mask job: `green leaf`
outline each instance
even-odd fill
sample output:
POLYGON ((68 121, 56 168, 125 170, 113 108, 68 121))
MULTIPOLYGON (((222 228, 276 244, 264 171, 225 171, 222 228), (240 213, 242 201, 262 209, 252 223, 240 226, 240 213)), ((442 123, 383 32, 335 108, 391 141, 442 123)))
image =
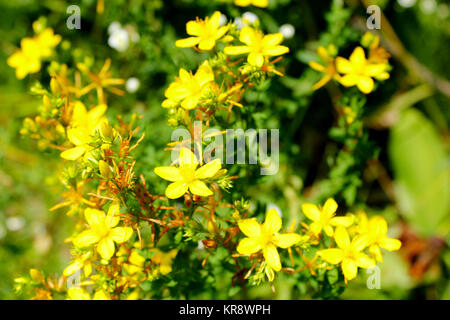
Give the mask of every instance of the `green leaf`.
POLYGON ((405 219, 423 236, 427 236, 445 233, 444 229, 439 227, 449 213, 449 171, 446 152, 440 137, 431 123, 418 110, 410 109, 402 113, 401 119, 392 129, 389 144, 389 154, 395 177, 394 185, 396 198, 401 212, 405 219))

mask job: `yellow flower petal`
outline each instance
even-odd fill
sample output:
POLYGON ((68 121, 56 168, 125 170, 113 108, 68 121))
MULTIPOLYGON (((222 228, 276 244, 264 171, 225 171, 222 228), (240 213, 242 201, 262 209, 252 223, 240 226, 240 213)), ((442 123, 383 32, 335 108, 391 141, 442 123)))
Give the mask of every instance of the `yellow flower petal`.
POLYGON ((283 234, 275 234, 273 237, 273 243, 278 247, 283 248, 287 248, 292 246, 299 242, 302 239, 301 236, 295 233, 287 233, 283 234))
POLYGON ((85 289, 78 287, 72 287, 67 290, 68 298, 71 300, 90 300, 90 298, 89 294, 85 289))
POLYGON ((366 254, 362 253, 358 253, 356 256, 356 261, 358 266, 365 269, 374 267, 375 265, 375 261, 367 256, 366 254))
POLYGON ((273 234, 277 232, 281 229, 282 223, 282 222, 281 218, 276 209, 272 208, 266 214, 265 221, 263 225, 264 230, 269 234, 273 234))
POLYGON ((79 146, 63 151, 60 156, 64 159, 69 160, 76 160, 82 156, 86 151, 85 147, 81 146, 79 146))
POLYGON ((285 54, 289 52, 289 48, 288 47, 279 45, 280 46, 277 46, 266 48, 263 49, 263 54, 265 55, 272 56, 276 56, 285 54))
POLYGON ((344 276, 346 280, 351 280, 357 277, 357 263, 352 260, 348 259, 344 259, 342 262, 342 269, 344 276))
POLYGON ((328 218, 332 217, 335 213, 338 207, 338 205, 334 199, 330 198, 325 202, 323 209, 323 211, 327 218, 328 218))
POLYGON ((309 66, 313 69, 317 71, 324 72, 326 71, 326 68, 322 65, 316 62, 312 61, 310 61, 309 64, 309 66))
POLYGON ((195 180, 195 181, 189 184, 189 190, 190 190, 192 194, 200 196, 205 197, 213 195, 213 193, 206 185, 203 181, 199 180, 195 180))
POLYGON ((102 225, 104 223, 105 219, 105 214, 103 211, 91 208, 86 208, 84 212, 85 219, 92 228, 95 228, 102 225))
POLYGON ((321 215, 320 211, 316 205, 309 203, 305 203, 303 204, 302 205, 302 210, 306 217, 315 222, 320 221, 320 217, 321 215))
POLYGON ((243 238, 239 243, 237 247, 237 249, 238 253, 243 254, 249 255, 257 252, 261 250, 261 245, 259 241, 257 239, 253 238, 243 238))
POLYGON ((261 225, 257 222, 255 218, 250 218, 252 219, 245 219, 238 221, 238 225, 240 229, 246 236, 251 237, 258 238, 261 234, 261 225))
POLYGON ((166 193, 165 191, 166 196, 170 199, 176 199, 184 195, 188 190, 188 186, 185 182, 181 181, 176 181, 178 182, 171 183, 166 189, 166 193))
POLYGON ((339 73, 345 73, 343 74, 352 73, 353 71, 353 67, 350 61, 346 59, 341 57, 337 57, 335 61, 336 64, 336 68, 339 73))
POLYGON ((97 252, 101 255, 102 259, 107 260, 109 260, 113 255, 115 251, 115 247, 114 242, 112 239, 112 238, 107 237, 107 238, 102 239, 99 243, 97 247, 97 252))
POLYGON ((330 224, 333 226, 342 226, 347 228, 353 224, 353 218, 350 216, 341 216, 337 217, 334 217, 330 220, 330 224))
POLYGON ((169 181, 174 182, 182 180, 182 176, 178 167, 170 167, 166 166, 164 167, 156 167, 154 170, 155 174, 164 179, 169 181))
POLYGON ((356 251, 361 251, 365 249, 370 243, 370 238, 367 234, 363 234, 355 237, 352 241, 351 245, 354 249, 356 251))
POLYGON ((101 238, 92 230, 85 230, 77 236, 74 238, 73 243, 75 246, 80 248, 87 247, 93 244, 98 242, 101 238))
POLYGON ((350 245, 350 239, 347 231, 344 227, 338 226, 336 229, 334 236, 335 241, 339 248, 344 249, 349 247, 350 245))
POLYGON ((192 47, 196 45, 200 42, 201 38, 197 37, 191 37, 187 38, 178 40, 175 42, 175 46, 181 48, 187 48, 192 47))
POLYGON ((322 230, 322 224, 318 222, 314 222, 310 224, 309 227, 312 233, 316 235, 320 234, 320 233, 322 230))
POLYGON ((204 165, 198 169, 197 169, 195 173, 195 177, 199 179, 204 179, 212 177, 221 169, 221 161, 220 159, 216 159, 204 165))
POLYGON ((120 205, 117 203, 113 203, 115 204, 111 204, 108 210, 105 221, 107 226, 111 228, 115 227, 120 221, 120 205))
POLYGON ((84 127, 79 127, 75 128, 71 128, 67 130, 67 139, 75 145, 78 146, 89 143, 92 139, 87 131, 84 127))
POLYGON ((129 227, 117 227, 111 230, 111 237, 114 241, 115 242, 119 244, 123 243, 129 240, 133 232, 133 229, 129 227))
POLYGON ((83 267, 83 262, 79 260, 75 260, 74 262, 64 269, 63 274, 66 277, 68 277, 73 274, 79 270, 83 267))
POLYGON ((224 48, 224 53, 228 55, 235 55, 246 54, 250 52, 250 47, 246 46, 229 46, 224 48))
POLYGON ((342 250, 341 249, 333 248, 332 249, 328 249, 320 250, 318 253, 321 258, 327 262, 331 264, 337 264, 341 262, 344 256, 344 254, 342 250))
POLYGON ((110 295, 108 295, 102 290, 95 292, 94 297, 93 295, 93 300, 111 300, 109 296, 110 295))
POLYGON ((187 34, 194 36, 200 36, 203 30, 203 27, 201 23, 197 21, 188 21, 186 25, 186 30, 187 34))
POLYGON ((214 48, 214 47, 216 43, 215 38, 209 38, 205 39, 202 39, 199 43, 198 48, 201 50, 208 51, 214 48))
POLYGON ((401 246, 401 242, 399 240, 391 238, 387 238, 387 237, 382 239, 378 242, 380 247, 389 251, 394 251, 399 250, 401 246))
POLYGON ((355 85, 359 82, 359 78, 361 77, 354 75, 356 74, 346 74, 346 75, 340 78, 339 81, 340 83, 346 87, 350 87, 355 85))
POLYGON ((352 64, 357 67, 363 66, 366 62, 366 60, 364 50, 362 47, 359 46, 355 48, 351 55, 349 59, 352 64))
POLYGON ((263 55, 259 53, 255 53, 251 52, 248 57, 248 62, 252 65, 259 67, 261 67, 264 63, 264 57, 263 55))
POLYGON ((180 166, 184 166, 195 167, 198 165, 198 161, 197 158, 193 152, 189 149, 185 148, 181 148, 180 151, 179 162, 180 166))
POLYGON ((369 252, 371 256, 372 256, 379 262, 383 262, 382 254, 379 246, 377 245, 371 245, 369 248, 369 252))
POLYGON ((324 231, 327 236, 332 237, 334 233, 334 231, 331 225, 327 224, 326 225, 322 227, 324 231))
POLYGON ((357 84, 358 89, 363 93, 366 94, 368 94, 373 91, 374 87, 374 82, 372 78, 368 77, 359 77, 357 84))
POLYGON ((281 269, 281 264, 279 255, 277 250, 275 246, 273 245, 268 245, 263 248, 263 254, 266 261, 271 268, 276 271, 280 271, 281 269))

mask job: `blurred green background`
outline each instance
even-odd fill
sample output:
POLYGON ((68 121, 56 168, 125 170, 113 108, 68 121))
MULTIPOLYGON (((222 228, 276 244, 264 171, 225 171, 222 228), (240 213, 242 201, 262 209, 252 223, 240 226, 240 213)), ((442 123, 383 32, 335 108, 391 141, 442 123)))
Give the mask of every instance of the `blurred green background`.
MULTIPOLYGON (((387 254, 381 268, 381 289, 367 289, 365 272, 348 286, 342 299, 450 299, 450 211, 449 106, 450 84, 450 7, 446 1, 432 0, 330 1, 271 0, 268 9, 251 7, 239 8, 226 1, 200 0, 109 0, 104 2, 104 12, 99 14, 96 0, 74 1, 0 0, 0 299, 25 298, 14 293, 14 278, 28 272, 31 267, 41 268, 48 275, 59 275, 70 259, 69 246, 63 242, 72 232, 73 220, 61 210, 49 212, 50 208, 61 200, 60 195, 63 190, 57 175, 61 163, 57 152, 40 148, 40 144, 20 136, 19 132, 24 118, 36 114, 41 101, 29 93, 29 88, 38 80, 47 85, 49 79, 46 72, 30 75, 23 81, 18 81, 5 60, 18 48, 21 38, 33 35, 32 22, 40 18, 65 39, 58 49, 60 61, 73 65, 73 61, 93 60, 98 69, 110 56, 114 75, 125 79, 136 78, 140 84, 137 91, 130 80, 126 97, 110 99, 108 115, 111 119, 117 114, 128 116, 135 112, 144 116, 142 123, 147 137, 139 148, 136 169, 152 179, 152 168, 166 158, 161 150, 170 139, 166 111, 160 107, 165 89, 181 67, 193 70, 205 56, 190 49, 180 49, 173 46, 176 39, 185 37, 185 23, 197 16, 203 17, 218 9, 231 21, 251 12, 258 17, 265 32, 279 32, 281 25, 290 24, 296 34, 284 41, 291 51, 280 64, 285 77, 272 79, 261 92, 246 95, 253 119, 262 128, 281 128, 280 138, 282 142, 280 173, 264 179, 264 183, 245 189, 245 194, 259 204, 276 203, 286 215, 298 216, 300 205, 307 194, 318 188, 323 197, 336 194, 350 206, 359 202, 372 209, 367 212, 382 214, 392 226, 393 235, 401 238, 403 246, 400 252, 387 254), (349 54, 365 31, 366 8, 369 3, 378 4, 387 20, 381 27, 383 33, 382 44, 393 54, 391 78, 368 97, 364 117, 369 136, 379 149, 378 160, 364 165, 346 185, 338 185, 329 179, 328 172, 340 147, 327 133, 335 121, 333 87, 313 93, 311 86, 321 77, 307 66, 318 44, 335 43, 344 57, 349 54), (114 48, 108 28, 115 22, 128 29, 130 39, 123 48, 114 48), (81 7, 81 30, 70 30, 66 27, 67 7, 75 3, 81 7), (354 196, 348 196, 349 190, 357 190, 354 196)), ((280 276, 278 298, 289 299, 297 296, 287 279, 280 276)), ((264 286, 248 293, 253 298, 272 298, 270 288, 264 286)))

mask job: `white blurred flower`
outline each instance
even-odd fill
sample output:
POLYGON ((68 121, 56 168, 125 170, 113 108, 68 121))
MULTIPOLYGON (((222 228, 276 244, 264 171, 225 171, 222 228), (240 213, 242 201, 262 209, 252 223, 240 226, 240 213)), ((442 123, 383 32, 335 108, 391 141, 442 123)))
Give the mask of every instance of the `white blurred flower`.
POLYGON ((282 218, 282 212, 281 208, 277 206, 277 205, 273 203, 269 203, 267 206, 267 211, 272 210, 270 209, 275 209, 281 218, 282 218))
POLYGON ((115 21, 111 23, 108 28, 108 34, 111 34, 115 32, 116 31, 120 30, 122 28, 120 23, 116 21, 115 21))
POLYGON ((111 34, 108 40, 108 45, 113 48, 120 52, 124 52, 129 46, 129 37, 128 32, 124 29, 118 29, 111 33, 111 34))
POLYGON ((235 19, 234 24, 236 25, 238 30, 242 29, 244 27, 244 23, 242 19, 243 18, 238 17, 236 18, 235 19))
POLYGON ((295 29, 293 25, 289 24, 285 24, 280 27, 279 31, 283 36, 284 38, 288 39, 292 38, 295 34, 295 29))
POLYGON ((408 8, 409 8, 415 5, 417 0, 397 0, 398 4, 403 7, 408 8))
POLYGON ((219 24, 220 26, 224 26, 227 22, 228 18, 227 20, 227 17, 223 14, 220 15, 219 24))
POLYGON ((139 89, 140 85, 140 80, 134 77, 130 77, 126 82, 125 87, 126 85, 126 89, 129 93, 133 93, 135 92, 139 89))
POLYGON ((205 248, 203 242, 202 241, 198 241, 198 244, 197 249, 202 250, 205 248))
POLYGON ((17 231, 21 229, 25 226, 25 222, 24 218, 20 217, 11 217, 7 219, 6 220, 6 226, 8 230, 13 231, 17 231))
POLYGON ((254 24, 258 19, 258 16, 255 14, 251 12, 246 12, 242 15, 242 19, 250 24, 254 24))
POLYGON ((434 13, 437 7, 437 4, 435 0, 422 0, 420 3, 420 5, 422 12, 426 14, 430 14, 434 13))

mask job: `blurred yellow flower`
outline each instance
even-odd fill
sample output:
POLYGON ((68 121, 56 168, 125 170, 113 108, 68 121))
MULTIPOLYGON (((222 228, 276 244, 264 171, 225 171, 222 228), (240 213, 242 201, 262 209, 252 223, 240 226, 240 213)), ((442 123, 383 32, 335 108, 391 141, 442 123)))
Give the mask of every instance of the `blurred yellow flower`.
POLYGON ((123 265, 128 274, 133 275, 139 272, 143 271, 143 267, 145 262, 145 258, 140 255, 137 251, 138 250, 133 249, 128 259, 128 263, 126 263, 123 265))
POLYGON ((340 264, 346 281, 354 279, 357 275, 357 271, 358 267, 363 268, 370 268, 374 266, 375 262, 365 254, 362 251, 368 246, 368 239, 364 236, 357 236, 351 240, 347 231, 344 227, 340 226, 336 228, 334 238, 338 247, 338 248, 325 249, 318 252, 319 255, 322 259, 331 264, 340 264))
POLYGON ((379 80, 385 80, 389 78, 389 75, 386 71, 387 65, 383 63, 372 63, 366 59, 363 47, 358 46, 353 52, 348 60, 342 57, 336 57, 336 67, 338 72, 344 74, 339 80, 341 84, 347 87, 355 86, 355 84, 362 93, 367 94, 373 91, 374 87, 374 82, 372 78, 373 77, 379 80))
POLYGON ((398 239, 390 238, 387 235, 388 228, 386 220, 380 216, 375 216, 369 219, 368 219, 366 214, 363 211, 358 214, 359 219, 359 223, 356 229, 356 232, 362 235, 367 235, 368 237, 369 253, 379 262, 383 262, 382 254, 380 248, 385 249, 389 251, 395 251, 400 249, 401 243, 398 239))
POLYGON ((203 63, 198 69, 195 75, 186 71, 185 69, 181 68, 179 72, 179 77, 176 77, 175 81, 169 86, 165 92, 165 96, 167 99, 163 101, 162 106, 166 108, 172 108, 179 104, 185 109, 190 110, 196 107, 204 94, 210 83, 214 81, 214 74, 210 66, 206 63, 203 63))
POLYGON ((54 35, 52 28, 48 28, 38 35, 32 38, 25 38, 21 40, 21 48, 7 59, 7 65, 16 69, 16 77, 21 80, 29 74, 38 72, 41 67, 41 58, 46 58, 52 55, 53 49, 61 40, 61 35, 54 35))
POLYGON ((234 4, 238 6, 244 7, 252 5, 258 7, 264 8, 268 6, 269 0, 234 0, 234 4))
MULTIPOLYGON (((91 300, 90 294, 83 288, 79 287, 72 287, 67 290, 68 298, 70 300, 91 300)), ((111 300, 111 299, 108 294, 104 291, 102 290, 98 290, 100 291, 96 291, 94 295, 92 300, 111 300)))
POLYGON ((88 247, 94 244, 98 243, 96 249, 102 258, 102 259, 109 260, 113 255, 115 251, 114 241, 119 244, 126 242, 131 236, 133 232, 132 228, 128 227, 116 227, 120 220, 119 213, 121 208, 116 203, 110 206, 107 216, 103 211, 90 208, 86 208, 84 214, 90 228, 79 234, 73 241, 74 245, 79 248, 88 247))
POLYGON ((151 257, 151 261, 156 264, 159 265, 159 272, 161 275, 165 275, 169 274, 172 270, 172 263, 178 252, 178 249, 173 249, 168 252, 164 252, 156 248, 154 248, 149 251, 153 252, 157 252, 151 257))
POLYGON ((157 167, 153 170, 157 175, 166 180, 173 182, 166 189, 165 195, 170 199, 175 199, 184 195, 189 189, 193 195, 206 197, 212 195, 213 193, 202 180, 213 177, 221 168, 221 163, 220 159, 216 159, 204 165, 197 169, 199 163, 194 153, 190 150, 186 148, 181 148, 178 161, 179 163, 179 167, 170 166, 162 167, 157 167))
POLYGON ((83 268, 84 273, 85 277, 88 277, 92 272, 92 264, 90 259, 92 255, 91 251, 88 252, 78 257, 69 265, 69 266, 64 269, 63 274, 65 277, 69 277, 71 275, 75 273, 82 268, 83 268))
POLYGON ((249 54, 247 59, 250 64, 259 67, 263 66, 267 57, 272 56, 278 56, 289 52, 289 48, 280 44, 283 40, 283 35, 279 33, 264 35, 261 31, 248 27, 243 27, 240 33, 239 40, 247 45, 243 46, 229 46, 224 49, 225 54, 232 55, 249 54))
POLYGON ((267 263, 274 271, 281 271, 281 264, 279 255, 276 247, 284 248, 288 248, 296 244, 301 240, 301 236, 295 233, 288 233, 280 234, 279 232, 282 226, 282 221, 276 209, 270 209, 266 214, 265 222, 262 224, 258 223, 255 218, 239 220, 238 224, 239 228, 247 237, 240 241, 237 247, 237 251, 241 254, 250 255, 262 250, 264 258, 267 263))
POLYGON ((324 204, 323 208, 320 208, 313 204, 309 203, 304 203, 302 206, 302 211, 309 219, 313 221, 310 226, 311 231, 316 235, 320 234, 322 230, 329 236, 333 236, 333 227, 339 226, 348 227, 353 223, 353 218, 350 216, 335 217, 336 212, 338 205, 334 199, 330 198, 324 204))
POLYGON ((61 153, 61 157, 67 160, 76 160, 92 149, 91 143, 96 130, 100 129, 102 124, 108 120, 104 117, 107 107, 103 104, 92 109, 88 112, 82 102, 78 101, 75 104, 70 124, 70 127, 67 131, 67 139, 76 146, 61 153))
POLYGON ((176 46, 182 48, 193 47, 197 45, 200 50, 210 50, 215 47, 216 41, 223 37, 230 27, 228 25, 220 27, 220 18, 221 14, 219 11, 215 11, 211 17, 207 17, 203 20, 198 18, 194 21, 190 21, 186 24, 186 28, 187 34, 193 36, 188 38, 179 40, 176 41, 176 46))
POLYGON ((313 90, 317 90, 323 86, 327 83, 332 79, 339 80, 339 74, 337 73, 333 56, 330 53, 330 51, 335 51, 334 46, 329 46, 328 50, 324 46, 320 46, 317 51, 318 55, 325 64, 324 65, 313 61, 309 62, 309 66, 313 69, 320 72, 324 73, 323 77, 319 81, 312 86, 313 90))

